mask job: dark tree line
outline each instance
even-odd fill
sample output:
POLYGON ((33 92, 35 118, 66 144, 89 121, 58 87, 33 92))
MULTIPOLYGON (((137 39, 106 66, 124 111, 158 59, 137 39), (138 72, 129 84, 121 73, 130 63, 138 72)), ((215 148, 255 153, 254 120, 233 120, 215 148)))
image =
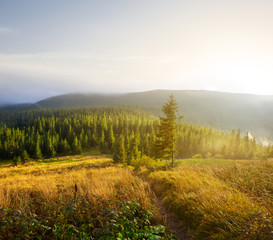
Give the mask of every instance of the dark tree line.
MULTIPOLYGON (((23 163, 30 158, 36 159, 53 157, 59 155, 78 154, 92 148, 99 148, 102 153, 106 153, 113 154, 114 160, 117 162, 129 161, 142 155, 153 157, 157 155, 157 151, 155 146, 157 133, 159 129, 159 119, 147 113, 128 108, 114 107, 96 107, 91 108, 46 109, 40 110, 20 110, 0 111, 0 159, 14 159, 15 163, 19 162, 23 163)), ((246 158, 250 159, 265 156, 271 156, 273 152, 271 146, 265 147, 258 144, 254 138, 250 138, 248 133, 241 134, 240 129, 231 133, 226 133, 219 131, 213 130, 209 128, 182 123, 178 123, 176 132, 177 138, 177 158, 191 157, 196 154, 201 154, 204 156, 213 156, 227 158, 246 158)))

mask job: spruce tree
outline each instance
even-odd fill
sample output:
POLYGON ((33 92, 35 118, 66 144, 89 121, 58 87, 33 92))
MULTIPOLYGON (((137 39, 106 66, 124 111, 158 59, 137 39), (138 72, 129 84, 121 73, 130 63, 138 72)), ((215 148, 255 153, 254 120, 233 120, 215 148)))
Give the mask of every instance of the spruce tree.
POLYGON ((106 153, 106 149, 107 149, 106 145, 105 138, 104 130, 102 130, 100 139, 99 140, 99 146, 101 153, 106 153))
POLYGON ((54 157, 56 153, 54 147, 53 143, 52 138, 49 133, 48 131, 45 141, 45 153, 44 155, 49 158, 52 157, 54 157))
POLYGON ((178 118, 176 115, 178 111, 177 103, 175 98, 173 94, 172 93, 169 97, 168 102, 163 105, 162 112, 164 113, 165 117, 160 117, 159 132, 157 136, 157 140, 156 147, 157 150, 159 155, 160 156, 166 159, 172 159, 172 167, 174 167, 174 158, 176 151, 176 121, 178 118))
POLYGON ((26 150, 24 150, 21 157, 22 161, 22 165, 23 164, 29 159, 29 156, 26 150))
POLYGON ((72 145, 72 149, 73 153, 78 154, 80 154, 82 150, 81 145, 77 137, 77 135, 74 140, 72 145))
POLYGON ((42 155, 41 150, 39 144, 39 142, 37 142, 35 148, 34 155, 34 159, 38 159, 42 158, 42 155))
POLYGON ((236 137, 235 140, 235 148, 234 153, 235 151, 235 156, 236 158, 240 158, 242 157, 241 150, 241 145, 240 147, 241 143, 241 134, 240 136, 241 132, 241 130, 240 127, 237 131, 236 137))
POLYGON ((108 146, 110 151, 114 150, 113 149, 114 144, 115 140, 115 139, 113 131, 113 127, 111 124, 110 127, 108 137, 108 146))
POLYGON ((63 151, 66 156, 69 152, 70 151, 70 147, 66 139, 64 139, 63 144, 63 151))
POLYGON ((116 142, 114 152, 113 158, 114 162, 118 163, 122 163, 125 162, 126 155, 125 150, 124 143, 124 139, 123 135, 120 135, 120 136, 116 142))
POLYGON ((139 136, 133 135, 130 140, 129 149, 127 156, 127 162, 129 165, 132 159, 136 159, 140 157, 140 151, 138 150, 139 140, 139 136))
POLYGON ((248 131, 247 131, 244 138, 244 157, 248 159, 250 157, 249 154, 249 135, 248 131))

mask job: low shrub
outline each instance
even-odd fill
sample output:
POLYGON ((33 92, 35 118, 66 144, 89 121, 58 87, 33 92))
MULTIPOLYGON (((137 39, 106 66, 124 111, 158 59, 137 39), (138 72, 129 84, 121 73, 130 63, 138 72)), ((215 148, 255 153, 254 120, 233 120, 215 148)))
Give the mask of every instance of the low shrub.
POLYGON ((152 171, 160 169, 165 168, 165 164, 161 161, 160 160, 156 160, 147 156, 143 155, 145 156, 139 157, 141 158, 134 159, 131 161, 131 165, 133 166, 136 171, 140 170, 141 167, 145 167, 149 170, 147 171, 152 171))
MULTIPOLYGON (((91 239, 146 239, 178 239, 173 235, 163 225, 153 225, 150 220, 152 216, 151 212, 144 208, 139 203, 132 201, 114 201, 110 200, 106 201, 98 198, 97 201, 92 203, 83 197, 77 197, 70 202, 66 203, 62 203, 58 206, 52 206, 48 203, 24 211, 14 210, 6 208, 0 209, 0 238, 3 239, 91 239), (39 214, 41 206, 48 209, 47 214, 43 215, 39 214)), ((42 212, 46 212, 44 208, 42 212)))

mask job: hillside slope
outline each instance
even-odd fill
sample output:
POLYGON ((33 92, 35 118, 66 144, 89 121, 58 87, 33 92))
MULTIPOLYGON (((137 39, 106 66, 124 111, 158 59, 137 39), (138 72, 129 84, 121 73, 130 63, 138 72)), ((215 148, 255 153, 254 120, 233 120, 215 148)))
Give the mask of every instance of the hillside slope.
POLYGON ((253 134, 261 138, 266 138, 273 141, 273 96, 264 96, 247 94, 225 93, 221 92, 201 91, 178 90, 174 91, 168 90, 155 90, 145 92, 107 95, 99 94, 72 94, 62 95, 46 99, 36 103, 40 108, 63 107, 92 106, 105 105, 138 105, 155 114, 158 115, 163 104, 172 92, 175 96, 179 106, 180 114, 184 114, 184 121, 190 123, 202 125, 229 131, 233 128, 240 128, 243 130, 248 130, 253 134))

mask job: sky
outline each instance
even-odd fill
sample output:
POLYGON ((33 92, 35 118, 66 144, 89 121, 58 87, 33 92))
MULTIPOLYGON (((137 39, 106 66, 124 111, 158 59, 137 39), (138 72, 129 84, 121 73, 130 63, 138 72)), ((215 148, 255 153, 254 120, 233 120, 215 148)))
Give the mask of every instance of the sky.
POLYGON ((55 95, 77 92, 90 93, 96 92, 105 93, 117 93, 141 91, 156 89, 175 89, 206 90, 273 95, 273 0, 267 0, 190 0, 148 0, 129 1, 125 0, 23 0, 0 0, 0 103, 33 102, 55 95))

